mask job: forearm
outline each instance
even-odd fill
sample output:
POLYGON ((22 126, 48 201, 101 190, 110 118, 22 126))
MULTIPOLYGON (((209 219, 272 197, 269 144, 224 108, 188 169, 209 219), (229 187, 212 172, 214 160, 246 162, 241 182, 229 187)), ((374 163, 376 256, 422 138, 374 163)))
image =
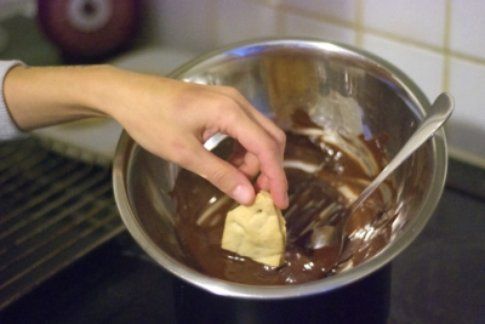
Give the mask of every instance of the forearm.
POLYGON ((16 67, 9 72, 4 83, 5 100, 9 111, 17 126, 24 131, 86 117, 109 116, 117 120, 142 147, 156 155, 172 161, 206 178, 223 191, 241 203, 250 203, 254 198, 254 188, 248 178, 259 174, 257 182, 260 188, 271 192, 278 207, 284 208, 288 205, 287 184, 282 165, 285 138, 284 133, 260 113, 235 89, 218 86, 206 86, 187 83, 166 78, 135 73, 106 66, 58 67, 38 68, 16 67), (220 159, 203 148, 202 143, 218 131, 234 138, 245 148, 245 152, 234 165, 220 159))
POLYGON ((26 131, 41 127, 82 118, 98 116, 106 115, 100 108, 103 97, 103 80, 109 80, 110 67, 102 66, 80 67, 29 67, 19 66, 12 69, 6 77, 4 85, 4 96, 9 111, 19 128, 26 131))

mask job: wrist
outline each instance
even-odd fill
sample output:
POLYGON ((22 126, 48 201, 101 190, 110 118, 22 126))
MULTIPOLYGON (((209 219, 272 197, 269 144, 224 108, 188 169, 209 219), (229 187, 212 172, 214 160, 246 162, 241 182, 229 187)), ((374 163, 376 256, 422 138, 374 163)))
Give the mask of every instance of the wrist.
POLYGON ((134 73, 122 70, 110 65, 97 65, 88 67, 88 71, 90 82, 86 84, 86 93, 89 94, 81 99, 86 107, 90 107, 91 110, 99 114, 117 119, 126 102, 129 98, 130 85, 129 83, 130 79, 129 74, 137 75, 134 73))
POLYGON ((79 87, 74 89, 71 95, 72 102, 76 102, 77 106, 81 107, 85 114, 89 117, 99 117, 112 116, 111 103, 116 100, 116 93, 117 91, 113 84, 116 79, 117 69, 109 65, 90 65, 92 66, 80 67, 74 67, 75 69, 79 69, 76 73, 75 82, 79 87))
POLYGON ((105 65, 101 66, 92 66, 92 73, 96 75, 93 79, 89 91, 92 95, 87 98, 91 101, 87 104, 103 114, 111 117, 122 123, 127 117, 132 116, 133 112, 140 107, 148 107, 161 104, 162 98, 166 98, 169 93, 173 92, 172 80, 168 78, 144 74, 121 69, 113 66, 105 65))

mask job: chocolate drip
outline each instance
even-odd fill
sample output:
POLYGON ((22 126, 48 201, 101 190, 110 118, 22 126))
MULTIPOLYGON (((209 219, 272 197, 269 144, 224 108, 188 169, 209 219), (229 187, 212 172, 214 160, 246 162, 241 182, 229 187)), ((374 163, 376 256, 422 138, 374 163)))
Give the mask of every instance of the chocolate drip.
MULTIPOLYGON (((283 214, 287 221, 287 231, 288 235, 284 266, 276 268, 262 265, 251 260, 222 250, 220 246, 225 216, 236 204, 221 193, 205 180, 184 170, 179 174, 173 193, 177 206, 176 228, 179 239, 186 253, 190 264, 198 270, 211 276, 231 281, 249 284, 271 285, 294 284, 320 279, 339 271, 362 262, 379 251, 390 239, 390 220, 383 221, 384 216, 389 215, 382 195, 376 194, 372 196, 367 204, 353 215, 346 229, 348 235, 346 248, 340 256, 338 247, 330 245, 316 250, 309 249, 305 244, 314 226, 328 226, 329 231, 337 225, 350 202, 343 190, 357 195, 370 179, 359 163, 336 146, 325 143, 317 136, 304 136, 288 131, 285 158, 285 168, 289 184, 290 206, 283 214)), ((376 140, 364 143, 381 169, 385 160, 380 143, 376 140)), ((299 114, 294 121, 297 127, 317 127, 310 120, 299 114)), ((229 146, 227 140, 218 145, 226 150, 229 146)))

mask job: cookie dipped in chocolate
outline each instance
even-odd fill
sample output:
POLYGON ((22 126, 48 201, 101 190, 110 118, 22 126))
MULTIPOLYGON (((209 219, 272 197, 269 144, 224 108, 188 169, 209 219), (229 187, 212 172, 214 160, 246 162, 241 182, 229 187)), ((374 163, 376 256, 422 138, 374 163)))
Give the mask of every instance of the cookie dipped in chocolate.
MULTIPOLYGON (((235 207, 236 203, 215 188, 205 180, 185 170, 181 170, 173 191, 173 196, 177 206, 176 228, 178 237, 187 257, 188 263, 196 269, 208 275, 222 279, 246 284, 269 285, 294 284, 320 279, 346 268, 356 265, 379 251, 389 240, 389 222, 381 222, 386 207, 384 194, 374 194, 366 205, 352 216, 346 229, 347 237, 346 247, 341 254, 338 246, 328 244, 317 250, 310 249, 306 244, 313 228, 317 226, 322 227, 328 232, 330 240, 348 205, 369 182, 373 175, 366 166, 353 152, 325 140, 325 135, 302 111, 293 115, 294 127, 287 132, 287 142, 285 154, 285 169, 289 184, 290 207, 283 212, 287 226, 287 243, 284 264, 276 268, 266 266, 222 249, 221 242, 224 223, 227 212, 235 207), (379 228, 373 226, 378 223, 379 228)), ((377 140, 366 142, 359 138, 362 147, 379 170, 385 160, 384 155, 377 140)), ((233 141, 227 138, 214 151, 225 158, 232 151, 233 141)))

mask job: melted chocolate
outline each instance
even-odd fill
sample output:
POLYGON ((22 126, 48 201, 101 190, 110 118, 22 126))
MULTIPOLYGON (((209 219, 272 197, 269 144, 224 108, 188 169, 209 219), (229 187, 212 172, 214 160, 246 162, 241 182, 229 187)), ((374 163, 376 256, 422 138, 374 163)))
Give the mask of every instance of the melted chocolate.
MULTIPOLYGON (((315 225, 335 228, 342 220, 342 212, 350 203, 347 197, 338 188, 344 187, 357 194, 363 189, 370 178, 360 164, 337 147, 323 142, 321 138, 287 132, 287 143, 285 155, 285 169, 289 184, 290 206, 283 214, 287 222, 287 242, 284 265, 277 268, 269 267, 221 249, 221 241, 225 217, 228 211, 236 206, 236 203, 225 196, 205 180, 183 169, 179 175, 173 191, 173 197, 177 204, 176 228, 179 240, 186 253, 188 263, 200 271, 211 276, 231 281, 249 284, 275 285, 300 283, 320 279, 346 268, 360 263, 376 253, 390 241, 390 228, 388 220, 383 221, 386 208, 381 195, 375 193, 362 208, 353 214, 344 232, 348 233, 344 251, 340 255, 338 246, 331 245, 315 250, 307 248, 308 235, 312 232, 304 229, 315 225), (331 209, 331 213, 324 212, 331 209)), ((385 160, 379 140, 364 142, 380 168, 385 160)), ((306 115, 294 114, 294 127, 316 127, 306 115)), ((214 150, 223 156, 229 154, 233 145, 230 140, 225 140, 214 150)))

